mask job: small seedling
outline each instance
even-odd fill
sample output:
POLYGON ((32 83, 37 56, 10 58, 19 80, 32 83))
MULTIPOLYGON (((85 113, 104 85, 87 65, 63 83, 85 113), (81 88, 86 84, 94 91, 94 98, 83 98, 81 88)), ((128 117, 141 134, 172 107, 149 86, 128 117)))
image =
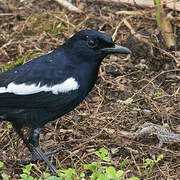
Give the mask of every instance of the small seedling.
POLYGON ((67 168, 69 169, 65 169, 59 170, 57 172, 58 174, 61 178, 61 180, 71 180, 76 179, 77 175, 78 177, 76 170, 71 168, 67 168))
POLYGON ((30 174, 31 174, 31 170, 34 165, 32 164, 28 164, 30 165, 26 165, 24 169, 23 167, 23 173, 19 176, 23 179, 20 180, 37 180, 37 178, 33 178, 30 174))
MULTIPOLYGON (((102 162, 93 162, 90 164, 84 164, 84 171, 82 171, 79 175, 76 169, 71 168, 58 170, 57 172, 60 177, 52 176, 48 173, 47 172, 43 173, 43 179, 42 177, 38 178, 33 178, 35 177, 31 176, 32 167, 36 168, 37 167, 33 164, 26 165, 23 169, 22 168, 23 172, 24 173, 20 174, 21 180, 70 180, 84 180, 88 178, 88 179, 93 180, 124 180, 122 179, 130 180, 138 180, 138 178, 137 177, 127 178, 129 179, 124 178, 125 172, 121 169, 127 165, 127 158, 123 160, 120 164, 120 169, 116 170, 115 167, 111 166, 103 165, 109 163, 111 160, 108 150, 104 148, 99 149, 101 150, 95 152, 95 154, 99 157, 102 162), (90 176, 88 175, 87 177, 86 171, 88 171, 92 174, 90 176)), ((1 174, 0 174, 3 180, 9 180, 11 176, 9 176, 4 173, 3 173, 1 174)), ((147 163, 145 165, 148 167, 151 162, 152 164, 153 160, 149 161, 147 158, 146 160, 147 163)), ((154 160, 155 163, 162 159, 162 157, 158 156, 157 160, 154 160)), ((2 168, 4 164, 0 160, 0 169, 2 168)))
POLYGON ((107 149, 101 148, 100 150, 95 152, 95 153, 98 157, 104 161, 109 162, 110 161, 110 157, 108 155, 108 150, 107 149))
POLYGON ((127 158, 126 156, 126 160, 125 158, 120 164, 120 167, 121 169, 127 165, 128 156, 127 158))
POLYGON ((155 97, 160 97, 161 95, 162 94, 158 91, 155 93, 155 97))
POLYGON ((140 167, 146 169, 147 169, 147 176, 146 177, 148 178, 152 172, 153 168, 155 165, 156 164, 161 160, 162 160, 164 156, 162 155, 164 154, 160 154, 157 158, 156 160, 153 160, 149 158, 145 159, 145 162, 143 166, 140 167))
POLYGON ((4 163, 0 161, 0 167, 1 169, 4 165, 4 163))
MULTIPOLYGON (((9 180, 10 178, 10 176, 6 175, 8 174, 3 173, 1 175, 0 173, 0 178, 1 176, 3 180, 9 180)), ((0 161, 0 169, 3 168, 4 164, 4 163, 0 161)))

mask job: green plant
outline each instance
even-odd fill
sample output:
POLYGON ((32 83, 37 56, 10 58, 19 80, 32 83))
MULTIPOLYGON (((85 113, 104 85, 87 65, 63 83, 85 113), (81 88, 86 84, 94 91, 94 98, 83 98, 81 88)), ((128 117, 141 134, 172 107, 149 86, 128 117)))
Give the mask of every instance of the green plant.
MULTIPOLYGON (((107 163, 110 163, 111 159, 108 150, 104 148, 99 149, 101 150, 95 152, 95 155, 100 158, 101 162, 93 162, 90 164, 84 164, 84 171, 79 174, 78 173, 75 169, 71 168, 58 170, 57 172, 60 177, 52 176, 50 176, 49 172, 44 174, 43 178, 35 178, 31 175, 32 167, 38 168, 33 164, 31 164, 24 166, 26 167, 22 169, 23 171, 22 175, 20 173, 21 180, 43 180, 41 179, 50 180, 84 180, 90 176, 86 174, 91 172, 90 179, 91 180, 120 180, 125 179, 125 173, 123 169, 127 164, 127 158, 123 160, 120 164, 120 168, 118 169, 114 169, 116 168, 112 166, 108 166, 107 163)), ((0 174, 3 180, 9 180, 11 176, 9 176, 4 173, 0 174)), ((147 159, 144 167, 148 167, 152 162, 147 159)), ((128 178, 128 180, 138 180, 138 178, 136 177, 131 177, 133 178, 128 178)), ((4 164, 0 160, 0 169, 2 168, 4 164)), ((162 157, 158 157, 154 162, 158 162, 161 158, 162 157)))
POLYGON ((2 173, 1 176, 3 180, 9 180, 10 178, 10 176, 6 175, 8 174, 2 173))
MULTIPOLYGON (((8 174, 2 173, 0 175, 1 176, 3 180, 9 180, 10 178, 10 176, 6 175, 8 174)), ((0 169, 3 168, 4 164, 4 163, 0 161, 0 169)))
POLYGON ((0 168, 2 168, 4 164, 4 163, 0 161, 0 168))
POLYGON ((75 177, 78 177, 76 170, 71 168, 67 168, 69 169, 65 169, 59 170, 57 172, 59 176, 60 176, 62 180, 72 180, 77 178, 75 177))
POLYGON ((116 170, 113 166, 105 167, 96 162, 94 162, 94 163, 86 165, 84 165, 84 169, 87 170, 88 170, 92 171, 91 180, 112 180, 110 179, 116 180, 120 180, 123 176, 124 172, 125 171, 121 170, 116 171, 116 170))
POLYGON ((126 166, 128 157, 127 157, 120 163, 120 167, 121 169, 126 166))
POLYGON ((162 94, 158 91, 155 93, 155 97, 160 97, 161 95, 162 94))
POLYGON ((98 157, 104 161, 109 162, 110 161, 110 157, 108 155, 108 150, 107 149, 101 148, 100 150, 95 152, 95 153, 98 157))
POLYGON ((175 36, 173 32, 173 28, 169 18, 164 9, 163 6, 164 1, 160 0, 154 0, 156 16, 156 20, 162 36, 167 47, 169 48, 175 46, 175 36))
POLYGON ((12 63, 9 62, 8 64, 4 65, 1 67, 3 73, 4 72, 8 70, 15 68, 14 67, 22 65, 24 62, 24 58, 19 58, 18 60, 12 63))
POLYGON ((20 58, 19 57, 17 61, 13 62, 9 62, 6 64, 2 66, 1 67, 2 72, 4 72, 14 68, 17 66, 19 66, 23 64, 25 62, 38 57, 38 55, 36 54, 32 54, 32 52, 28 51, 24 54, 24 56, 20 58))
POLYGON ((164 156, 162 155, 164 154, 160 154, 157 158, 158 159, 153 160, 149 158, 145 159, 145 164, 144 162, 143 166, 140 167, 143 168, 147 170, 147 174, 146 178, 147 178, 151 175, 153 168, 155 165, 156 164, 161 160, 162 160, 164 156))
POLYGON ((20 180, 37 180, 37 179, 32 177, 30 174, 31 174, 31 170, 33 166, 33 164, 28 164, 30 165, 26 165, 24 169, 23 167, 23 173, 19 176, 23 179, 20 180))
MULTIPOLYGON (((92 172, 92 173, 90 177, 91 180, 119 180, 124 179, 123 177, 125 173, 124 172, 121 168, 123 167, 127 164, 127 157, 120 165, 121 169, 117 170, 112 166, 103 166, 102 163, 98 162, 93 162, 90 164, 85 164, 84 166, 84 170, 87 170, 92 172)), ((94 153, 102 160, 106 162, 110 162, 111 160, 110 156, 108 155, 109 153, 107 149, 102 148, 94 153)), ((134 177, 130 179, 132 180, 136 180, 139 178, 134 177)))

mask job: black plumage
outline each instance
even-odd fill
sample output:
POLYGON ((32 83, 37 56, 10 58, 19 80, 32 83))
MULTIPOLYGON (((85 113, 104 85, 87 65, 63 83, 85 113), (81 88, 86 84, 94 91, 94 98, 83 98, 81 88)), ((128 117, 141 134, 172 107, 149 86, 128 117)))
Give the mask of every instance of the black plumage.
POLYGON ((48 160, 46 153, 43 153, 39 147, 39 134, 42 127, 48 122, 58 118, 74 109, 78 104, 82 102, 94 85, 98 76, 98 72, 101 62, 106 55, 113 53, 122 53, 126 54, 131 53, 130 50, 124 47, 116 45, 108 35, 94 30, 83 30, 78 32, 62 45, 52 52, 46 55, 44 55, 6 72, 0 73, 0 120, 10 121, 15 129, 32 153, 32 157, 34 160, 41 159, 45 160, 53 174, 56 174, 56 169, 48 160), (26 138, 23 134, 21 130, 25 126, 30 128, 29 138, 26 138))

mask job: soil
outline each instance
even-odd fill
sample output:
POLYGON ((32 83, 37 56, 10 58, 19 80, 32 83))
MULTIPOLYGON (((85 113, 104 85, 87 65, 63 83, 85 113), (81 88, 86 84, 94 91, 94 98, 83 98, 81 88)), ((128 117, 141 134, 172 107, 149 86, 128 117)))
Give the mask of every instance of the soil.
MULTIPOLYGON (((86 99, 72 112, 51 123, 48 123, 41 132, 40 141, 41 148, 45 151, 61 146, 65 149, 50 158, 51 162, 59 169, 66 168, 75 168, 79 174, 83 169, 83 165, 99 160, 99 158, 93 153, 103 147, 107 149, 111 157, 111 161, 107 165, 112 165, 118 169, 122 161, 127 158, 127 165, 122 169, 126 172, 124 178, 136 176, 142 179, 180 179, 180 142, 164 143, 160 148, 158 145, 158 139, 156 135, 145 135, 137 139, 133 139, 129 134, 133 134, 138 128, 146 122, 161 125, 168 124, 171 131, 177 134, 180 133, 180 43, 180 24, 178 20, 180 16, 177 11, 172 11, 172 22, 177 42, 175 48, 170 49, 166 48, 158 32, 154 9, 138 7, 122 4, 91 0, 87 1, 79 0, 73 2, 73 4, 82 9, 83 13, 77 13, 71 12, 64 8, 55 1, 45 0, 41 1, 29 0, 23 0, 19 1, 11 0, 2 0, 0 3, 0 66, 10 64, 22 58, 25 62, 39 56, 47 53, 53 50, 76 32, 82 29, 92 29, 106 32, 112 36, 116 43, 129 47, 133 52, 131 56, 113 55, 105 58, 101 66, 98 80, 95 86, 86 99), (155 159, 161 154, 165 155, 163 159, 153 166, 151 173, 149 173, 149 168, 145 169, 141 167, 147 158, 155 159), (128 22, 136 33, 131 35, 131 30, 124 21, 128 22), (126 11, 118 15, 117 11, 126 11), (140 39, 136 38, 138 33, 141 37, 140 39), (128 14, 127 11, 136 13, 128 14), (147 43, 141 39, 146 39, 147 43), (155 37, 156 41, 151 37, 155 37)), ((8 122, 0 122, 0 161, 4 162, 4 167, 1 171, 9 175, 13 179, 19 179, 24 165, 14 165, 15 160, 30 157, 30 153, 16 133, 8 122)), ((33 168, 32 173, 33 177, 40 177, 47 169, 45 162, 36 162, 37 168, 33 168)), ((26 128, 23 132, 27 132, 26 128)))

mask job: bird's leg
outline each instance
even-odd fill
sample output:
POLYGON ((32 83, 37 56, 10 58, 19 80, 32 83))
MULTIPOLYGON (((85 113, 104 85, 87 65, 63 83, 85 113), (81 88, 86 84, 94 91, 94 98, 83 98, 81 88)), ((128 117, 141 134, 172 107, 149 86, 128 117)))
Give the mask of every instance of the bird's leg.
POLYGON ((57 175, 56 170, 57 172, 57 170, 48 159, 48 158, 44 152, 42 152, 42 151, 39 147, 39 136, 41 129, 39 128, 35 128, 37 129, 32 129, 30 133, 29 142, 32 146, 32 157, 33 157, 35 153, 35 159, 38 155, 39 159, 40 159, 44 160, 49 167, 53 175, 57 175))
MULTIPOLYGON (((26 148, 27 146, 29 150, 32 154, 33 149, 31 144, 30 144, 28 140, 24 135, 21 129, 16 123, 12 123, 13 126, 16 131, 20 137, 23 141, 26 146, 26 148)), ((35 154, 34 156, 32 155, 34 157, 30 158, 29 158, 21 160, 16 160, 16 163, 15 161, 14 165, 19 164, 28 164, 37 160, 38 160, 37 154, 35 159, 35 154)))
MULTIPOLYGON (((39 128, 35 128, 37 129, 31 130, 29 139, 29 143, 35 147, 38 147, 39 145, 39 136, 41 129, 39 128)), ((44 152, 44 155, 48 157, 49 156, 54 154, 64 149, 63 147, 60 147, 52 150, 50 150, 46 152, 44 152)), ((32 156, 34 156, 34 159, 37 160, 45 160, 39 157, 37 157, 37 154, 33 154, 34 152, 30 150, 32 152, 32 156)))
MULTIPOLYGON (((18 163, 25 164, 30 164, 28 163, 33 162, 37 160, 44 160, 42 159, 36 154, 35 153, 34 151, 33 153, 33 148, 31 144, 29 142, 27 138, 26 138, 21 130, 21 128, 20 128, 15 124, 13 124, 13 126, 16 131, 23 141, 28 148, 29 150, 32 154, 32 158, 28 158, 23 160, 18 160, 18 163)), ((57 148, 43 153, 48 157, 62 150, 64 150, 64 148, 62 147, 58 147, 60 148, 57 148)), ((39 144, 39 142, 36 142, 36 144, 39 144)), ((40 133, 40 128, 39 131, 40 133)), ((33 141, 32 139, 31 141, 33 141)), ((30 135, 31 137, 31 134, 30 135)))
POLYGON ((32 150, 28 140, 24 135, 23 132, 22 132, 20 127, 15 124, 17 123, 12 123, 13 126, 16 131, 25 144, 28 148, 31 153, 31 149, 32 150))
MULTIPOLYGON (((16 123, 12 123, 13 126, 16 131, 20 137, 23 141, 24 143, 28 148, 31 153, 32 153, 33 149, 31 144, 30 144, 28 140, 24 135, 21 129, 16 123)), ((19 164, 28 164, 39 159, 38 158, 36 155, 36 159, 34 154, 34 157, 21 160, 16 160, 16 163, 15 161, 14 165, 19 164)))
MULTIPOLYGON (((27 138, 26 138, 21 130, 21 128, 20 128, 15 124, 13 124, 13 126, 16 131, 23 141, 28 148, 31 153, 32 153, 32 146, 29 142, 27 138)), ((52 150, 46 151, 48 152, 44 152, 45 155, 49 157, 50 156, 62 150, 64 150, 64 148, 62 147, 57 148, 52 150)), ((31 161, 42 160, 44 159, 41 159, 34 154, 32 155, 35 157, 27 159, 27 161, 28 163, 33 162, 31 161)), ((40 134, 40 129, 41 131, 40 127, 38 130, 40 134)), ((23 160, 25 162, 23 164, 28 164, 26 163, 25 163, 26 161, 25 159, 25 161, 23 160)), ((36 142, 36 144, 39 144, 39 142, 36 142)), ((32 139, 31 141, 33 141, 32 139)), ((30 135, 31 137, 31 134, 30 135)))
MULTIPOLYGON (((27 164, 33 161, 40 160, 44 160, 49 167, 53 175, 57 175, 56 171, 58 170, 53 166, 49 160, 48 161, 47 155, 50 155, 57 152, 58 151, 50 151, 46 153, 43 153, 41 149, 39 147, 39 134, 41 129, 40 128, 32 129, 30 133, 29 142, 22 132, 20 127, 19 127, 15 124, 13 124, 13 128, 14 127, 16 131, 22 139, 25 144, 28 148, 29 150, 32 154, 32 158, 27 159, 18 161, 14 164, 18 163, 27 164)), ((61 150, 59 149, 58 149, 59 151, 61 150)))
POLYGON ((41 129, 42 128, 35 128, 37 129, 32 129, 30 130, 29 139, 28 143, 30 147, 29 149, 32 154, 32 161, 41 160, 43 160, 39 155, 34 149, 35 147, 39 147, 39 136, 41 129))

